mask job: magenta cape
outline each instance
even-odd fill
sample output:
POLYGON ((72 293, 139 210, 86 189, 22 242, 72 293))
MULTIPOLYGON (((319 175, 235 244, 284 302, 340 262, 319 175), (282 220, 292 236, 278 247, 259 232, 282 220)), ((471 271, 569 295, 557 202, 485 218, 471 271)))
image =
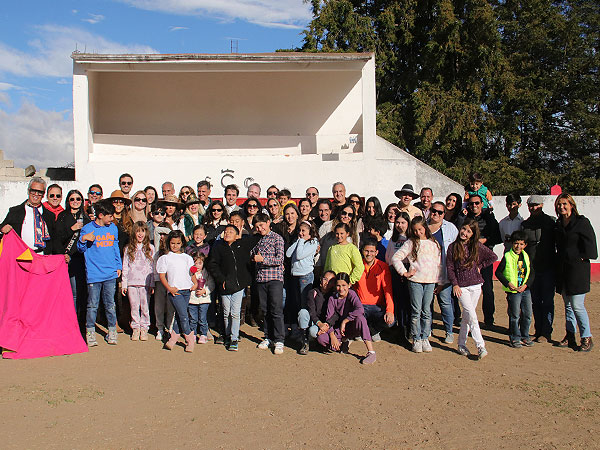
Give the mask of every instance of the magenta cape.
POLYGON ((69 278, 67 265, 63 255, 38 255, 30 249, 13 230, 0 240, 0 346, 3 350, 2 357, 10 359, 23 359, 88 352, 88 349, 79 330, 69 278))

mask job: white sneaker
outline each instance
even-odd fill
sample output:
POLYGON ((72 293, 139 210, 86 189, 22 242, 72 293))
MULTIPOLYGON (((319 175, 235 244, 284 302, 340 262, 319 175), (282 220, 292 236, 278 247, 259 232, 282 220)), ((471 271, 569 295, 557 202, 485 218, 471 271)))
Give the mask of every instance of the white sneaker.
POLYGON ((283 342, 277 342, 276 344, 275 342, 274 354, 279 355, 283 354, 284 348, 284 346, 283 342))
POLYGON ((484 346, 478 349, 478 359, 480 360, 484 358, 488 353, 484 346))
POLYGON ((454 341, 454 334, 452 333, 446 333, 446 336, 444 342, 447 344, 452 344, 454 341))
POLYGON ((257 347, 258 349, 265 350, 269 348, 271 344, 269 339, 265 339, 257 345, 257 347))
POLYGON ((419 353, 423 352, 423 341, 416 339, 413 342, 412 352, 419 353))
POLYGON ((422 351, 425 352, 432 352, 432 348, 430 343, 428 339, 425 339, 421 341, 422 343, 422 351))
POLYGON ((163 332, 160 330, 158 330, 156 334, 155 339, 158 341, 162 341, 163 339, 163 332))
POLYGON ((375 333, 377 334, 372 335, 372 342, 377 342, 381 341, 380 333, 375 333))

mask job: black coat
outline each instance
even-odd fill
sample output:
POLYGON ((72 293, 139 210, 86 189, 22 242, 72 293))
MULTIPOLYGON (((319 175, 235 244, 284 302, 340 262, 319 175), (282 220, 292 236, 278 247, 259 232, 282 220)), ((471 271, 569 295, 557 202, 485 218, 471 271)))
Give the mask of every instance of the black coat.
POLYGON ((527 246, 526 251, 530 258, 532 266, 538 273, 540 273, 554 270, 555 266, 556 249, 555 240, 555 219, 552 217, 542 212, 541 214, 532 216, 522 222, 521 226, 527 237, 527 246))
MULTIPOLYGON (((6 225, 11 225, 15 232, 20 236, 21 236, 23 221, 25 220, 26 212, 25 208, 27 201, 23 201, 25 202, 10 208, 4 220, 0 225, 0 229, 6 225)), ((46 241, 46 246, 44 250, 44 254, 54 254, 54 248, 55 226, 56 216, 52 212, 43 207, 42 217, 47 227, 50 236, 50 240, 46 241)))
POLYGON ((246 237, 237 240, 230 245, 222 240, 217 240, 211 247, 209 255, 206 261, 206 268, 214 280, 219 293, 228 295, 239 291, 245 288, 251 284, 252 280, 250 269, 250 251, 256 243, 254 237, 246 237))
POLYGON ((571 295, 585 294, 590 291, 590 281, 591 271, 590 260, 598 257, 595 233, 589 219, 580 215, 573 215, 565 228, 560 217, 556 222, 555 232, 557 253, 556 280, 557 293, 571 295))
POLYGON ((496 245, 502 243, 502 239, 500 235, 499 225, 493 213, 488 208, 479 215, 475 216, 470 212, 467 217, 475 219, 478 223, 481 237, 486 239, 485 246, 491 249, 496 245))

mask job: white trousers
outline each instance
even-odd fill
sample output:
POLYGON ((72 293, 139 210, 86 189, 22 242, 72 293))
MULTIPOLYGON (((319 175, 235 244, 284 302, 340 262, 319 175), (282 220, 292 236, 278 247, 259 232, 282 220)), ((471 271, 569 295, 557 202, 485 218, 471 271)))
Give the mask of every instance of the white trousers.
POLYGON ((462 310, 462 317, 460 331, 458 341, 458 345, 465 346, 469 330, 478 349, 485 348, 484 341, 479 326, 476 309, 480 295, 481 296, 482 284, 465 287, 461 287, 462 294, 459 298, 459 303, 462 310))

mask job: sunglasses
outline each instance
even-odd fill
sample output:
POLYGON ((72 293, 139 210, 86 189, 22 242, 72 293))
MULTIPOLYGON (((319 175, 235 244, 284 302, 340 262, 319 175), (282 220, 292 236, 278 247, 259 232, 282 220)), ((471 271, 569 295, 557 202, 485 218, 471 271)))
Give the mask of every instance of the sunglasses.
POLYGON ((58 199, 62 198, 62 194, 51 194, 47 196, 49 197, 47 198, 58 198, 58 199))
POLYGON ((189 195, 192 193, 189 191, 182 191, 181 194, 184 195, 189 195))
POLYGON ((43 196, 45 193, 45 191, 34 189, 30 189, 29 192, 36 195, 43 196))
POLYGON ((479 205, 483 202, 479 201, 472 201, 474 202, 469 202, 469 206, 475 205, 479 205))
POLYGON ((246 207, 249 208, 258 208, 258 205, 252 204, 250 204, 246 207))
POLYGON ((147 199, 143 198, 135 198, 134 201, 136 202, 147 203, 147 199))
POLYGON ((349 212, 345 211, 341 211, 340 215, 342 216, 346 216, 353 217, 354 215, 354 213, 349 212))
POLYGON ((131 182, 129 181, 121 181, 121 185, 131 185, 133 184, 132 180, 131 182))
POLYGON ((314 197, 319 195, 316 193, 306 193, 306 196, 309 197, 314 197))
POLYGON ((124 204, 124 201, 122 200, 113 200, 112 203, 115 204, 115 203, 118 204, 124 204))
POLYGON ((445 214, 445 211, 435 209, 431 209, 431 213, 432 215, 434 214, 441 215, 445 214))
POLYGON ((82 198, 80 197, 73 197, 69 199, 69 202, 75 202, 79 201, 80 203, 82 200, 82 198))
POLYGON ((349 200, 350 203, 356 204, 360 204, 360 201, 358 200, 349 200))
POLYGON ((221 212, 224 210, 221 208, 212 208, 211 211, 214 212, 221 212))
POLYGON ((88 193, 91 195, 99 196, 103 194, 102 193, 101 191, 89 191, 88 193))
POLYGON ((278 191, 268 191, 267 194, 270 195, 277 195, 278 191))
POLYGON ((166 214, 165 211, 159 210, 156 211, 151 214, 156 215, 164 215, 166 214))

